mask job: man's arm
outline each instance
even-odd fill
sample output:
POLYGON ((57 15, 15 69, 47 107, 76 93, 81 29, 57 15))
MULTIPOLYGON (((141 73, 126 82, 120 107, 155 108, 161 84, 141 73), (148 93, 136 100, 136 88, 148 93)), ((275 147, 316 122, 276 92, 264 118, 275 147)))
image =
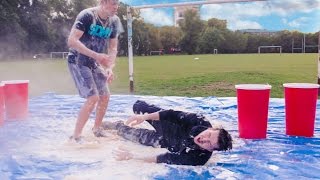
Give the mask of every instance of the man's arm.
POLYGON ((134 154, 125 149, 121 148, 118 149, 113 151, 115 155, 115 159, 119 161, 127 160, 131 160, 131 159, 135 160, 139 160, 150 163, 164 163, 168 164, 185 165, 193 165, 191 166, 203 165, 207 162, 211 155, 211 153, 207 154, 205 154, 197 152, 193 152, 185 153, 187 152, 182 152, 178 154, 169 152, 155 156, 146 155, 142 154, 134 154))
POLYGON ((160 117, 159 112, 153 112, 155 113, 146 114, 148 113, 141 115, 134 115, 130 117, 129 118, 126 122, 125 124, 129 125, 130 126, 134 126, 140 124, 146 120, 160 120, 160 117))
POLYGON ((115 61, 118 51, 117 52, 118 44, 118 37, 119 35, 122 31, 122 25, 119 17, 115 16, 116 18, 112 20, 113 21, 111 26, 113 27, 112 33, 111 33, 108 45, 108 55, 110 56, 111 60, 111 64, 108 68, 112 70, 115 65, 115 61))
POLYGON ((132 153, 125 149, 121 148, 118 149, 113 151, 115 155, 115 159, 119 161, 128 160, 132 159, 139 160, 150 163, 156 163, 157 161, 157 156, 146 156, 135 154, 132 153))
POLYGON ((118 50, 117 52, 118 44, 118 38, 114 38, 109 40, 108 53, 110 56, 112 60, 110 68, 111 68, 112 70, 115 65, 115 60, 117 56, 118 50))
POLYGON ((102 53, 98 53, 87 48, 80 40, 84 32, 78 29, 74 28, 72 28, 68 40, 68 46, 74 49, 78 52, 82 54, 92 58, 96 60, 98 63, 108 67, 111 65, 110 58, 108 55, 102 53))

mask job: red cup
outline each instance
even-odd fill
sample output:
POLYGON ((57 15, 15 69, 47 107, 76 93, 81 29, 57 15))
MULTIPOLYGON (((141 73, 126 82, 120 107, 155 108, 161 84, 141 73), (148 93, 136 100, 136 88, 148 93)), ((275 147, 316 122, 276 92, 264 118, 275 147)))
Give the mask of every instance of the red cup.
POLYGON ((239 137, 249 139, 261 139, 266 138, 267 127, 268 113, 269 101, 270 95, 271 85, 255 84, 240 84, 235 86, 237 90, 237 95, 238 115, 238 119, 239 137))
POLYGON ((28 117, 28 87, 29 81, 27 80, 15 80, 13 81, 4 81, 3 83, 5 84, 4 89, 5 104, 6 120, 11 120, 24 119, 28 117))
POLYGON ((314 135, 314 129, 316 109, 318 94, 319 84, 299 83, 287 83, 283 84, 284 88, 285 99, 285 103, 286 135, 300 136, 311 137, 314 135))
POLYGON ((4 116, 5 112, 4 103, 4 86, 1 82, 0 85, 0 125, 1 127, 4 123, 4 116))

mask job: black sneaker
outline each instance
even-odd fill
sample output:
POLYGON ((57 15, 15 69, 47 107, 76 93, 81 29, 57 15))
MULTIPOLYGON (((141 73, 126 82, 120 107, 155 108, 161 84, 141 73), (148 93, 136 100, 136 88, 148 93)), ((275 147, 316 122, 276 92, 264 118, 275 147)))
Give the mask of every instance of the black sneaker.
POLYGON ((134 104, 133 107, 133 111, 135 114, 139 114, 152 113, 162 110, 162 109, 154 105, 150 104, 149 104, 144 101, 137 100, 134 104))

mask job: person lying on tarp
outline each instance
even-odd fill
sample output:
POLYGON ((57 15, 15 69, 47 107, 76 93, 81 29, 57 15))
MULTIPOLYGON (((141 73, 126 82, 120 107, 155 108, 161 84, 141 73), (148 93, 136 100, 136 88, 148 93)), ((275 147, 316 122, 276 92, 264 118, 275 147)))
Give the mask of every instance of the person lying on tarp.
POLYGON ((222 128, 213 128, 209 121, 206 121, 204 116, 193 113, 171 110, 165 110, 153 105, 150 105, 143 101, 137 101, 133 106, 134 116, 130 117, 125 124, 121 121, 113 123, 111 122, 103 122, 104 129, 112 129, 116 130, 117 134, 128 140, 149 146, 165 148, 169 150, 169 152, 152 157, 148 157, 132 153, 124 149, 119 149, 115 151, 115 158, 118 160, 123 160, 136 159, 151 162, 172 164, 181 165, 203 165, 208 161, 211 156, 213 151, 224 151, 232 149, 232 138, 228 132, 222 128), (155 130, 137 128, 131 127, 141 123, 146 121, 153 126, 155 130))

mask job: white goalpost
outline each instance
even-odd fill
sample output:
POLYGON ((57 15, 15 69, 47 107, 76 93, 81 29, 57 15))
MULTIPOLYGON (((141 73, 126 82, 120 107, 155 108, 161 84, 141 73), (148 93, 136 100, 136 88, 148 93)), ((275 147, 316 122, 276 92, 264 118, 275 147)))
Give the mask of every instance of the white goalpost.
POLYGON ((133 19, 132 15, 131 10, 135 10, 151 8, 159 8, 170 7, 189 6, 197 5, 210 4, 215 4, 232 3, 247 2, 264 1, 268 1, 266 0, 207 0, 205 1, 183 2, 179 3, 166 3, 162 4, 146 5, 127 7, 127 17, 128 45, 128 57, 129 69, 130 93, 134 93, 134 87, 133 68, 133 56, 132 37, 132 31, 133 33, 132 27, 132 23, 133 19))
POLYGON ((300 50, 302 54, 303 53, 306 53, 306 49, 308 48, 313 49, 311 48, 315 49, 319 49, 320 47, 319 47, 320 45, 318 41, 318 44, 316 45, 310 45, 306 44, 306 34, 303 34, 303 37, 301 43, 301 47, 296 47, 295 44, 295 40, 296 39, 292 38, 292 53, 297 52, 294 50, 300 50))
POLYGON ((261 49, 272 49, 273 48, 279 50, 280 55, 282 52, 282 46, 259 46, 258 49, 258 53, 261 54, 261 49))

